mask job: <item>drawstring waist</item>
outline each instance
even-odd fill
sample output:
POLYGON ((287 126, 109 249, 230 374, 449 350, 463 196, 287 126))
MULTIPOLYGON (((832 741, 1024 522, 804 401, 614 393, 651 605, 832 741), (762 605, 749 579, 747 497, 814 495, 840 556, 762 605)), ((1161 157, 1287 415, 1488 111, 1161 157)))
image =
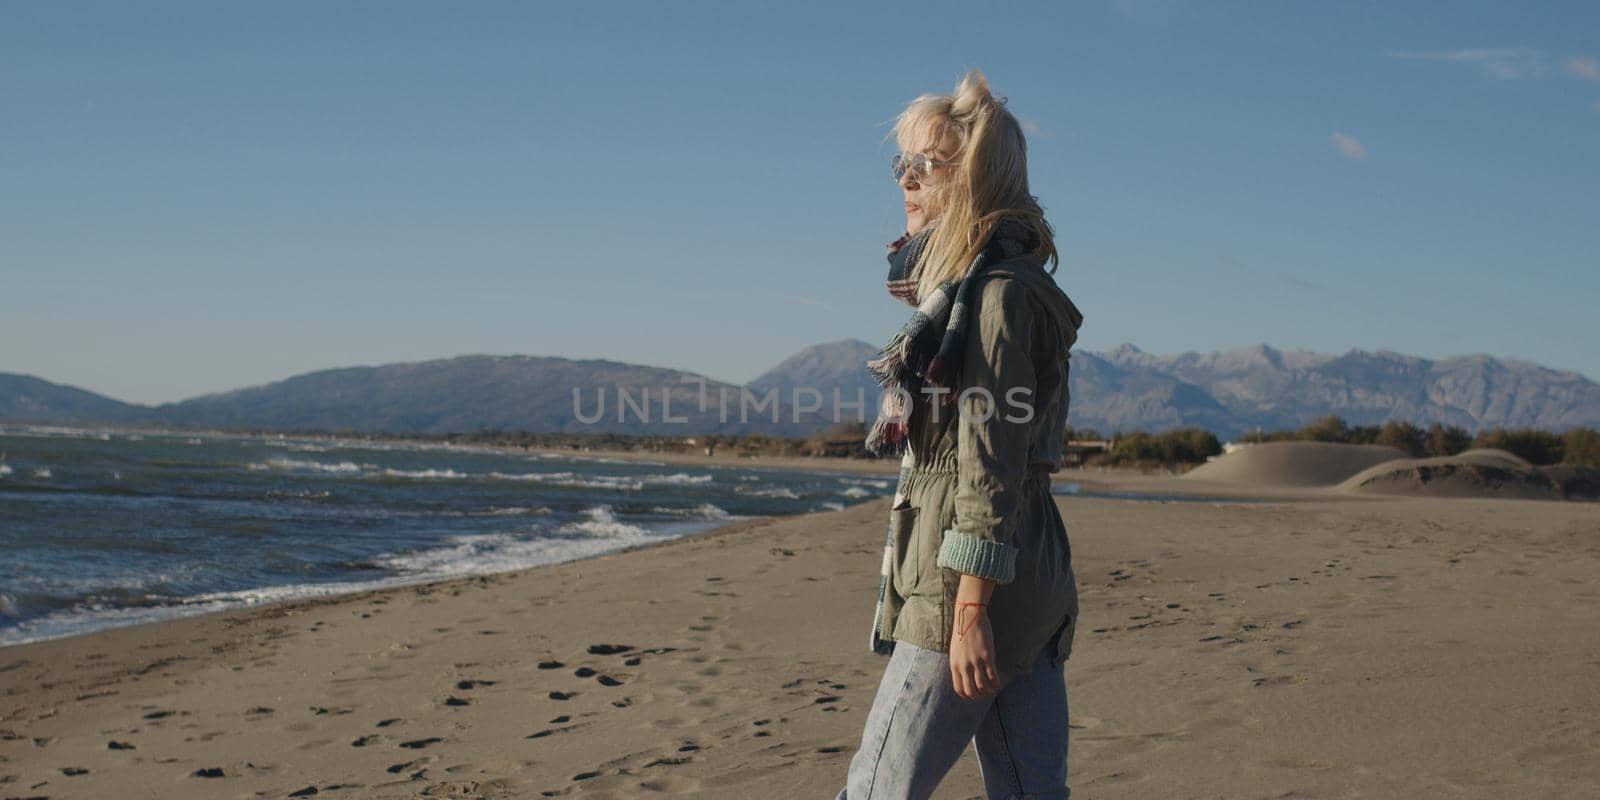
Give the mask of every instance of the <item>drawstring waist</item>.
MULTIPOLYGON (((909 470, 909 475, 917 476, 922 475, 936 475, 947 474, 953 476, 958 472, 956 461, 952 458, 947 460, 926 464, 914 464, 909 470)), ((1026 481, 1049 480, 1051 474, 1056 470, 1049 463, 1035 462, 1029 464, 1023 478, 1026 481)))

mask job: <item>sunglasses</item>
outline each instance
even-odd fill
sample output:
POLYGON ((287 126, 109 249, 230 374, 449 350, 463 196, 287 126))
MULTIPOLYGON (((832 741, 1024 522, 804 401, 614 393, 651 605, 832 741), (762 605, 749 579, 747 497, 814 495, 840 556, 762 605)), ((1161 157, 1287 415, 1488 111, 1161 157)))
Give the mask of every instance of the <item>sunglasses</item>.
POLYGON ((896 183, 901 182, 905 174, 909 171, 919 183, 925 181, 933 174, 933 170, 937 167, 953 163, 957 159, 951 159, 942 161, 934 159, 923 153, 918 153, 908 157, 903 154, 897 153, 891 160, 891 174, 896 183))

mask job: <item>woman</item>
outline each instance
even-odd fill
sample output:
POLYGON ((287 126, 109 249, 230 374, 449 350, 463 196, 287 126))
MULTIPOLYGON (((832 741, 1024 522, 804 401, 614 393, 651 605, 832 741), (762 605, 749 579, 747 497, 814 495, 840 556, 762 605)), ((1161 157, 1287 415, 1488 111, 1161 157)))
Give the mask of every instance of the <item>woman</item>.
POLYGON ((1067 718, 1063 665, 1071 650, 1079 608, 1066 528, 1051 497, 1049 474, 1059 468, 1068 400, 1068 355, 1083 317, 1045 269, 1045 260, 1058 261, 1051 230, 1027 184, 1025 139, 1020 125, 975 69, 948 95, 923 95, 900 114, 893 132, 901 151, 893 160, 893 174, 904 195, 908 232, 889 246, 889 293, 918 310, 869 366, 885 388, 880 413, 866 443, 876 453, 902 455, 899 486, 892 506, 872 649, 890 658, 838 800, 928 798, 972 740, 989 797, 1066 798, 1067 718))

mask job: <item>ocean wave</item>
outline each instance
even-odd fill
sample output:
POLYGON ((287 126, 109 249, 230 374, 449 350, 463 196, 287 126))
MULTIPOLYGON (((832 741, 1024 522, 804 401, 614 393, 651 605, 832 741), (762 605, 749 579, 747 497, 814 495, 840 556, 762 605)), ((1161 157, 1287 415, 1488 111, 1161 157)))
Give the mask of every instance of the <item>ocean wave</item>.
POLYGON ((860 486, 865 486, 883 490, 889 489, 891 485, 890 481, 881 479, 871 479, 845 478, 840 481, 860 486))
POLYGON ((618 520, 611 506, 602 504, 584 510, 585 519, 564 525, 559 529, 561 532, 576 533, 606 538, 636 538, 646 536, 651 532, 643 527, 618 520))
POLYGON ((259 471, 276 469, 287 470, 308 470, 333 474, 359 474, 365 469, 377 469, 377 464, 357 464, 351 461, 344 461, 336 463, 329 463, 307 460, 284 458, 272 458, 263 463, 253 463, 246 465, 249 469, 259 471))
POLYGON ((404 575, 433 578, 496 573, 568 561, 604 553, 637 543, 658 539, 676 538, 674 533, 655 532, 617 520, 610 506, 601 505, 586 510, 586 519, 567 524, 559 530, 583 535, 575 537, 540 537, 536 534, 497 533, 455 536, 445 540, 444 546, 379 558, 374 563, 404 575))
POLYGON ((864 498, 874 494, 859 486, 851 486, 839 492, 843 496, 849 498, 864 498))
POLYGON ((426 516, 461 517, 502 517, 525 516, 541 516, 553 513, 552 509, 547 506, 530 507, 526 506, 511 506, 509 507, 494 507, 484 510, 451 510, 416 512, 405 512, 405 515, 426 516))
POLYGON ((459 472, 449 468, 443 469, 404 470, 391 468, 386 468, 382 473, 387 476, 420 479, 459 479, 473 477, 467 473, 459 472))
POLYGON ((690 508, 680 508, 657 506, 650 508, 653 513, 708 519, 726 519, 730 516, 727 511, 711 503, 706 503, 690 508))
POLYGON ((766 488, 747 490, 742 486, 735 488, 736 493, 759 497, 790 499, 800 499, 800 495, 786 487, 782 487, 766 488))
POLYGON ((13 469, 8 465, 0 463, 0 477, 4 477, 13 473, 13 469))
POLYGON ((821 506, 822 510, 837 511, 843 511, 846 507, 844 504, 832 501, 822 502, 821 506))
POLYGON ((690 475, 686 473, 647 475, 642 478, 646 483, 680 485, 693 485, 710 483, 714 480, 714 476, 709 474, 699 475, 690 475))
POLYGON ((506 480, 532 481, 554 486, 585 489, 598 489, 628 491, 641 491, 644 487, 644 482, 637 479, 603 475, 589 476, 581 476, 571 472, 549 473, 512 473, 490 472, 490 478, 506 480))
POLYGON ((322 500, 331 498, 331 492, 327 490, 313 490, 309 489, 295 490, 270 489, 265 494, 265 498, 273 500, 283 499, 294 500, 322 500))

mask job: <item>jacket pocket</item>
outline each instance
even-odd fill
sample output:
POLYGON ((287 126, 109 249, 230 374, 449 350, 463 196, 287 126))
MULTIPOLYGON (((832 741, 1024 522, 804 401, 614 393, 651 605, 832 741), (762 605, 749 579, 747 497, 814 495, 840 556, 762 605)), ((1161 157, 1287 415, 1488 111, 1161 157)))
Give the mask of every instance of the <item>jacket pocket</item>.
POLYGON ((893 546, 891 578, 895 592, 902 597, 909 597, 916 588, 919 570, 918 566, 919 556, 915 534, 919 507, 907 506, 891 508, 890 521, 893 546))

